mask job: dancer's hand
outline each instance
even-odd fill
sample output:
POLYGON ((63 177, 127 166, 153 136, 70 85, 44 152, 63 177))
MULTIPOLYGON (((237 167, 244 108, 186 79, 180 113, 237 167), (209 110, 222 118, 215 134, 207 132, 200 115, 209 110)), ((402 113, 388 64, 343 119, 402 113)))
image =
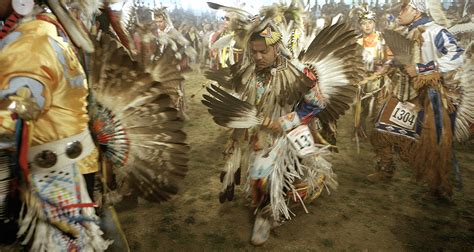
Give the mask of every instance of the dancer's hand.
POLYGON ((265 118, 263 123, 262 125, 266 128, 271 130, 275 133, 281 133, 283 130, 280 123, 278 119, 273 120, 273 119, 266 117, 268 118, 265 118))

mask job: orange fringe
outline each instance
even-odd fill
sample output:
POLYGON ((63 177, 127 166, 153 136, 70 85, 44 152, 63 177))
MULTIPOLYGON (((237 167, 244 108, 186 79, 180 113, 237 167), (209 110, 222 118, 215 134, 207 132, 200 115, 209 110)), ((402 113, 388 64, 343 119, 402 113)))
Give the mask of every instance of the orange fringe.
MULTIPOLYGON (((372 135, 371 142, 378 157, 383 159, 381 161, 385 166, 384 160, 387 164, 392 155, 392 145, 399 151, 401 159, 409 164, 415 172, 417 180, 423 180, 427 182, 431 192, 445 194, 451 197, 452 193, 452 187, 449 180, 449 176, 452 169, 452 141, 453 137, 450 120, 447 108, 443 106, 442 113, 442 130, 439 144, 437 141, 437 136, 433 108, 430 100, 427 95, 427 88, 423 88, 420 92, 419 98, 424 110, 424 119, 420 138, 416 141, 406 137, 394 135, 389 133, 381 132, 376 130, 372 135)), ((442 88, 439 92, 442 96, 443 101, 447 100, 442 88)))
MULTIPOLYGON (((421 97, 423 104, 425 113, 421 137, 413 147, 413 156, 410 164, 415 170, 418 179, 423 178, 427 181, 431 191, 434 192, 440 192, 448 194, 450 197, 452 194, 452 187, 449 181, 449 176, 452 166, 452 141, 453 137, 450 119, 446 106, 441 110, 442 116, 442 130, 439 144, 437 141, 437 136, 433 108, 430 99, 426 96, 427 91, 423 89, 422 94, 425 94, 421 97)), ((444 96, 441 100, 445 100, 444 96)))
POLYGON ((422 75, 424 74, 422 74, 418 75, 412 79, 413 87, 417 90, 422 88, 426 86, 430 86, 436 88, 443 84, 442 83, 441 75, 439 72, 435 72, 431 74, 422 75))

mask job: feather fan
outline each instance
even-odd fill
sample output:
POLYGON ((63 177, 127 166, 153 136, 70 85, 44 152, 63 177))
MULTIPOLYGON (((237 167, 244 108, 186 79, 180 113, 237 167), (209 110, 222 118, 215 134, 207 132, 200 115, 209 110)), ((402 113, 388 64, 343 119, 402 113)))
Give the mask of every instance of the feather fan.
POLYGON ((321 103, 325 104, 325 110, 318 114, 319 118, 326 122, 335 121, 349 109, 354 100, 356 92, 356 85, 362 78, 363 68, 360 49, 356 42, 356 35, 355 31, 351 30, 348 23, 338 22, 333 25, 327 26, 319 32, 306 49, 301 52, 298 59, 317 75, 318 83, 321 94, 321 103))
POLYGON ((385 30, 384 34, 383 35, 385 41, 387 45, 391 50, 394 56, 394 57, 399 63, 404 64, 409 64, 412 62, 411 55, 412 55, 411 51, 413 47, 413 42, 408 39, 401 34, 393 30, 385 30))
POLYGON ((203 95, 204 99, 202 103, 209 108, 208 110, 217 124, 225 127, 234 128, 250 128, 260 124, 263 122, 263 118, 257 115, 257 110, 255 106, 250 104, 235 97, 215 85, 212 85, 206 89, 213 96, 203 95))
POLYGON ((92 64, 91 81, 92 85, 90 111, 92 132, 94 132, 98 146, 104 151, 105 157, 113 166, 115 172, 120 180, 128 180, 132 186, 140 192, 141 196, 149 200, 161 202, 168 199, 177 192, 177 181, 185 175, 187 168, 189 146, 185 143, 186 135, 182 130, 183 122, 173 105, 169 96, 162 91, 162 84, 158 80, 164 82, 182 78, 176 67, 171 64, 170 54, 166 54, 157 63, 155 78, 144 71, 137 62, 132 61, 127 51, 115 40, 107 36, 102 36, 101 40, 97 42, 92 64))

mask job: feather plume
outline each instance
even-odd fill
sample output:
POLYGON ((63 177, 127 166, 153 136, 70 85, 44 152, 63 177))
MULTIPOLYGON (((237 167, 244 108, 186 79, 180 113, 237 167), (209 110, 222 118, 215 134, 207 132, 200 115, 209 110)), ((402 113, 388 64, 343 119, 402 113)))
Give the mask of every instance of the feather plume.
POLYGON ((242 164, 242 153, 241 148, 237 146, 227 159, 227 160, 221 173, 221 178, 222 186, 221 191, 219 195, 219 199, 221 203, 225 202, 227 200, 231 201, 233 199, 235 186, 240 184, 240 175, 241 177, 240 171, 242 164))
POLYGON ((226 47, 229 46, 233 39, 234 34, 229 34, 227 35, 226 35, 217 40, 213 45, 212 43, 211 49, 221 49, 226 47))
POLYGON ((455 124, 455 136, 458 141, 461 142, 468 140, 473 132, 472 130, 474 123, 474 57, 473 59, 474 51, 474 42, 471 42, 469 46, 466 50, 464 54, 464 68, 458 73, 458 77, 460 81, 460 86, 461 96, 459 100, 459 106, 457 112, 455 124))
POLYGON ((130 43, 131 39, 129 35, 125 30, 123 27, 122 23, 120 21, 120 16, 119 16, 110 9, 110 6, 106 5, 104 9, 104 10, 107 14, 107 16, 114 31, 122 45, 130 51, 133 44, 130 43))
POLYGON ((256 107, 247 102, 241 100, 233 96, 215 85, 212 85, 206 89, 212 96, 204 94, 203 97, 202 103, 209 108, 208 110, 217 124, 225 127, 234 128, 249 128, 261 124, 263 121, 262 117, 258 116, 256 107))
POLYGON ((218 10, 222 10, 226 12, 231 12, 239 14, 240 16, 247 17, 252 16, 250 13, 244 10, 239 8, 226 6, 211 2, 207 2, 208 6, 212 9, 218 10))
MULTIPOLYGON (((268 25, 269 25, 278 14, 279 13, 278 8, 276 5, 269 6, 261 9, 259 15, 255 16, 246 11, 239 8, 226 6, 210 2, 208 2, 208 6, 213 9, 225 11, 229 19, 229 29, 234 32, 233 38, 236 42, 236 47, 241 48, 245 48, 251 34, 261 31, 268 25)), ((228 40, 223 42, 228 42, 229 37, 225 39, 228 40)))
POLYGON ((229 68, 224 68, 217 70, 213 70, 211 69, 204 72, 204 76, 208 79, 216 82, 221 86, 227 89, 234 89, 233 86, 232 77, 231 72, 229 68))
POLYGON ((426 0, 426 3, 428 7, 428 11, 430 15, 436 23, 444 27, 449 27, 452 25, 446 16, 446 15, 441 5, 441 2, 437 0, 426 0))

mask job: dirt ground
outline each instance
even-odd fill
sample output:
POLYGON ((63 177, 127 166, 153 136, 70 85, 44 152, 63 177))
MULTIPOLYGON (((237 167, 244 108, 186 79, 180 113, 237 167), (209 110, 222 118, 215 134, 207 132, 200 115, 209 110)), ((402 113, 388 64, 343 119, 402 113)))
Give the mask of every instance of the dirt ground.
MULTIPOLYGON (((354 251, 474 251, 474 142, 456 146, 456 153, 460 163, 464 185, 463 189, 455 191, 453 203, 433 201, 422 199, 426 186, 415 182, 408 167, 398 162, 396 175, 389 184, 372 184, 366 180, 366 175, 372 172, 375 163, 370 144, 366 142, 361 144, 360 155, 356 151, 356 145, 351 140, 351 116, 347 115, 340 120, 338 142, 340 152, 333 155, 333 165, 340 184, 338 191, 326 192, 308 207, 309 215, 300 208, 295 211, 297 217, 272 231, 270 239, 263 247, 255 248, 249 242, 252 225, 252 212, 243 190, 237 189, 235 201, 220 204, 218 200, 220 168, 225 164, 221 153, 230 131, 215 124, 200 101, 206 80, 198 71, 187 76, 186 85, 189 120, 185 129, 191 149, 188 175, 182 183, 180 192, 171 202, 157 204, 140 201, 137 208, 119 211, 120 220, 132 251, 224 251, 245 250, 304 251, 308 250, 321 251, 345 250, 354 251), (197 94, 193 99, 191 94, 197 94)), ((17 249, 9 249, 0 247, 0 251, 17 251, 17 249)))
POLYGON ((202 94, 206 91, 200 90, 207 80, 200 74, 195 72, 187 75, 186 86, 189 121, 185 129, 192 149, 190 154, 189 173, 182 184, 180 192, 174 200, 165 204, 140 203, 138 208, 119 212, 124 231, 128 238, 132 251, 162 251, 255 250, 259 249, 297 251, 314 250, 318 251, 335 250, 367 251, 408 250, 412 251, 429 250, 474 251, 474 142, 456 146, 456 153, 460 163, 464 185, 463 190, 455 190, 453 203, 426 200, 422 198, 427 187, 415 181, 409 168, 398 161, 396 175, 390 183, 382 184, 372 184, 366 180, 366 175, 373 171, 375 157, 368 142, 361 143, 360 155, 357 152, 355 143, 351 141, 351 116, 347 115, 340 120, 338 142, 340 152, 333 155, 333 168, 338 175, 339 189, 325 194, 308 207, 309 215, 300 208, 296 210, 297 216, 292 220, 273 230, 269 241, 262 248, 254 248, 249 242, 252 225, 252 212, 243 190, 238 188, 234 202, 218 203, 218 194, 220 186, 219 173, 224 162, 221 153, 230 131, 215 124, 200 101, 202 94), (192 99, 192 94, 198 94, 192 99))

